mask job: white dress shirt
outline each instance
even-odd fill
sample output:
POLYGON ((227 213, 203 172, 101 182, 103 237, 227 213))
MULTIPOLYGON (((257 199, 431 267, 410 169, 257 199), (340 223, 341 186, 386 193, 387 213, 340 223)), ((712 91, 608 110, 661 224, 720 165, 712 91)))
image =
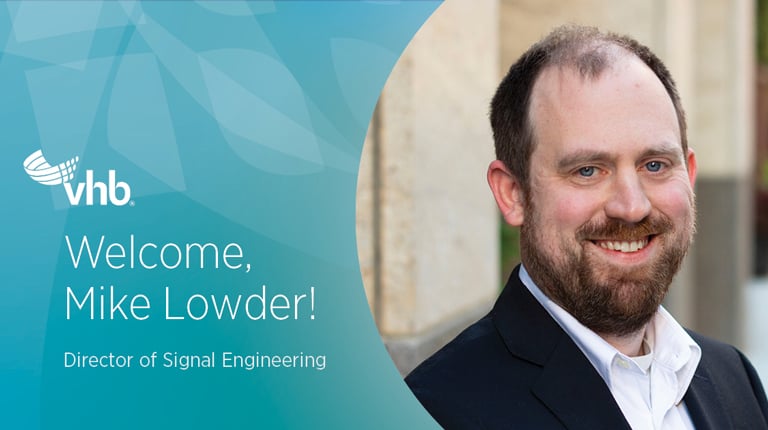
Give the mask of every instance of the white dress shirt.
POLYGON ((574 341, 602 377, 631 427, 635 430, 690 430, 695 428, 682 399, 690 384, 701 357, 701 348, 662 306, 649 323, 644 340, 646 355, 639 357, 628 357, 578 321, 566 311, 546 296, 533 282, 525 268, 521 266, 519 276, 522 282, 553 318, 574 341))

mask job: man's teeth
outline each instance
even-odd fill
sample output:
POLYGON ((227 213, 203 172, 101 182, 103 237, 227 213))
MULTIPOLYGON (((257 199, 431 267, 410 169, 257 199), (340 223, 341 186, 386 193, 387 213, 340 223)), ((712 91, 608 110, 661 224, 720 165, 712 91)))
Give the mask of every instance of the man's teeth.
POLYGON ((644 248, 648 243, 647 237, 646 239, 634 241, 599 241, 598 244, 601 247, 605 249, 623 252, 634 252, 644 248))

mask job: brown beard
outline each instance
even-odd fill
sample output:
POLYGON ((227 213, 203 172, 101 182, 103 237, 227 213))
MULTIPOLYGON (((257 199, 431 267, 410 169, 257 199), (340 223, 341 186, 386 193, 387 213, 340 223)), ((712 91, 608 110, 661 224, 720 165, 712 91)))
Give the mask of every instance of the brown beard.
MULTIPOLYGON (((536 243, 542 236, 537 221, 526 223, 521 228, 521 254, 523 262, 536 285, 551 299, 567 311, 583 325, 600 335, 625 336, 640 330, 650 321, 667 293, 670 283, 680 267, 690 245, 694 229, 693 222, 676 233, 672 221, 663 214, 655 213, 638 223, 629 224, 609 218, 603 222, 590 222, 580 227, 576 233, 576 248, 560 249, 563 255, 559 260, 548 254, 536 243), (594 261, 584 247, 584 241, 588 238, 598 238, 618 240, 634 240, 649 236, 663 248, 656 259, 643 266, 626 269, 594 261)), ((534 208, 530 220, 541 220, 534 208)))

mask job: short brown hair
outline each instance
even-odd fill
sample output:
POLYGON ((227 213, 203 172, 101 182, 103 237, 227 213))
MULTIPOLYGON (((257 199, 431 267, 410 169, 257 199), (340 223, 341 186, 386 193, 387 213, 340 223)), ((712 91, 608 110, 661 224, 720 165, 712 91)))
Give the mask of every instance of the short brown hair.
POLYGON ((530 99, 535 82, 544 69, 552 66, 573 68, 586 78, 594 79, 615 61, 615 46, 622 49, 642 60, 660 80, 670 97, 677 115, 684 158, 688 148, 685 115, 675 83, 663 62, 645 46, 630 37, 611 33, 602 33, 597 28, 572 25, 565 25, 557 28, 544 38, 529 48, 511 67, 499 86, 492 100, 490 117, 497 156, 520 182, 527 196, 529 190, 529 166, 535 143, 533 129, 530 119, 530 99))

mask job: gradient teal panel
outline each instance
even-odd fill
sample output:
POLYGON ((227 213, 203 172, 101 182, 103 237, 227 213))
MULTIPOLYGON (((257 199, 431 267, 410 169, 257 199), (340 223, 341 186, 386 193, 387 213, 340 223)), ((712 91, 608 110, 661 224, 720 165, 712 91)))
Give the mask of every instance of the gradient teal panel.
POLYGON ((0 429, 259 428, 272 429, 327 428, 436 428, 405 385, 389 358, 370 315, 360 277, 355 242, 355 191, 359 159, 368 121, 387 76, 407 42, 440 3, 435 1, 388 2, 318 1, 136 2, 132 1, 0 2, 0 119, 3 155, 0 159, 0 181, 3 185, 0 304, 0 429), (40 148, 51 167, 79 156, 75 178, 66 185, 43 186, 26 175, 21 162, 40 148), (257 367, 223 367, 224 351, 245 357, 289 356, 301 366, 257 367), (84 368, 70 365, 72 356, 133 356, 130 367, 84 368), (141 367, 139 360, 157 353, 154 367, 141 367), (189 356, 198 357, 184 370, 189 356))

